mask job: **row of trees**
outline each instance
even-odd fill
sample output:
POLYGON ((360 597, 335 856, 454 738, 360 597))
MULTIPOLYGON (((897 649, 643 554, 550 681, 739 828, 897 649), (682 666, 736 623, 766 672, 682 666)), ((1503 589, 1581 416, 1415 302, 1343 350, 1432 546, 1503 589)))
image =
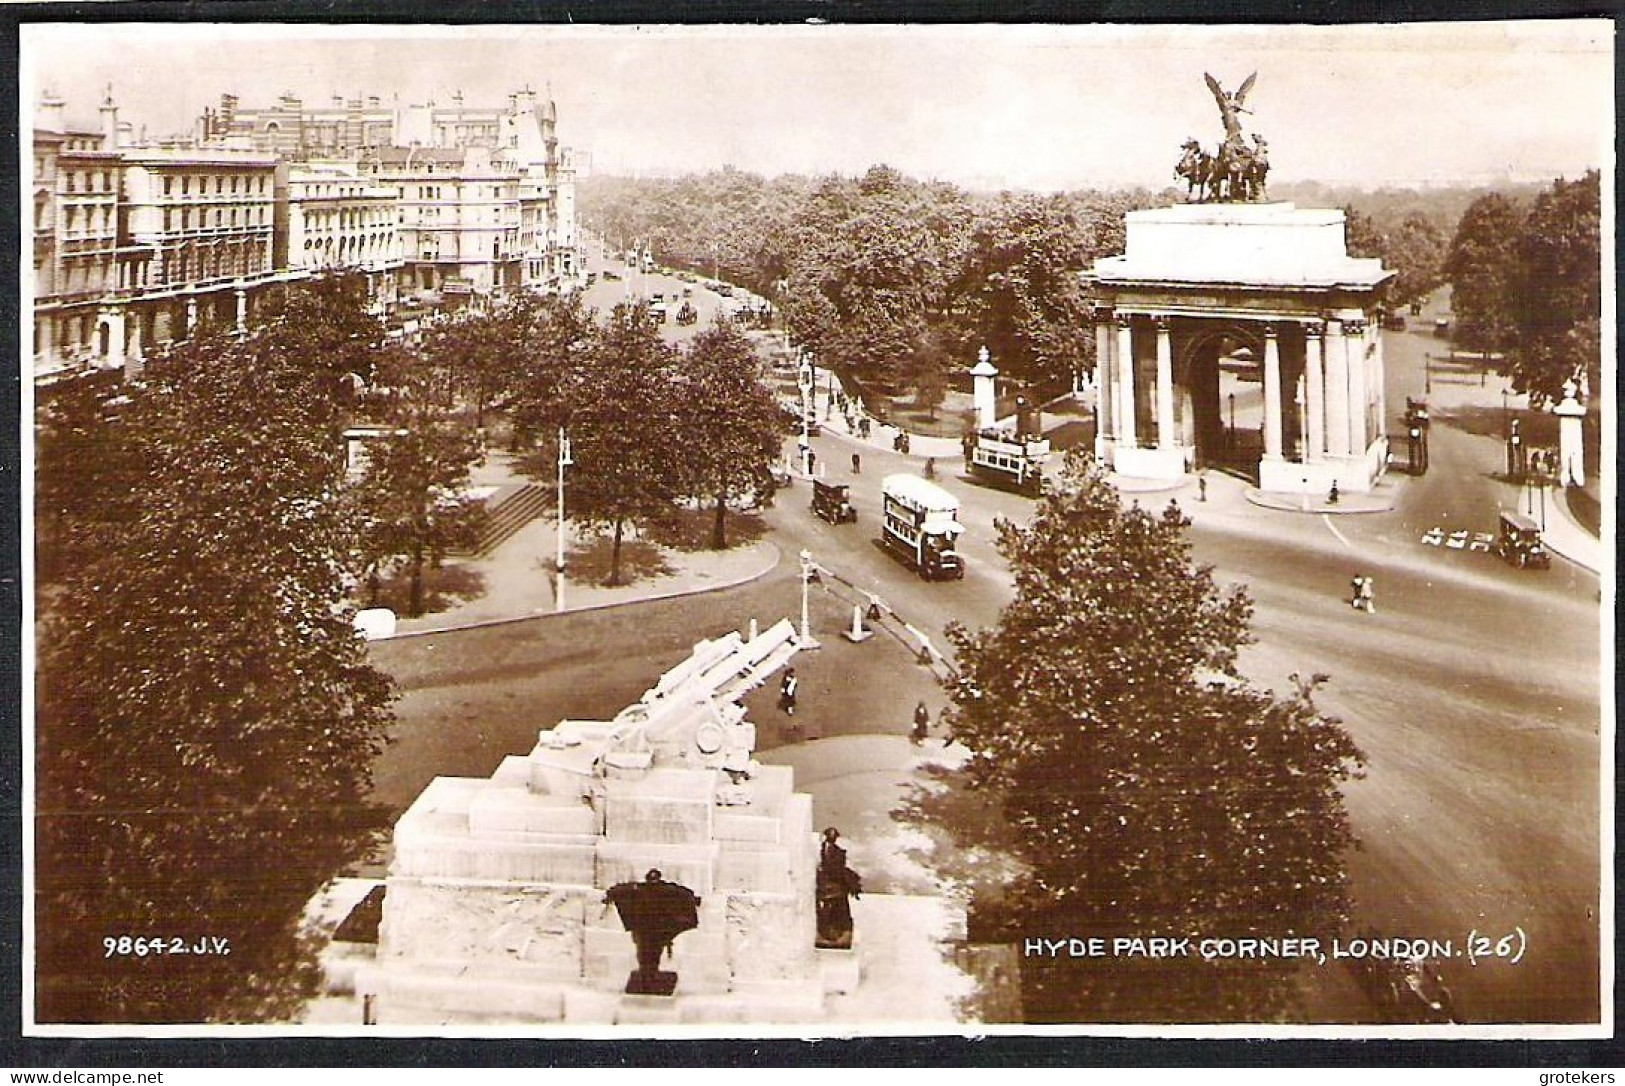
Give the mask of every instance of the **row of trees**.
POLYGON ((778 456, 788 422, 762 377, 762 366, 752 341, 733 322, 722 320, 702 331, 681 351, 663 340, 646 304, 620 304, 605 318, 585 307, 578 295, 561 298, 522 294, 509 297, 491 312, 447 324, 431 334, 426 351, 448 361, 448 373, 481 426, 490 410, 499 409, 508 420, 514 449, 535 451, 531 466, 540 479, 550 479, 560 431, 568 433, 573 463, 568 484, 570 519, 599 526, 613 536, 611 581, 619 579, 621 542, 629 528, 665 517, 679 500, 704 501, 714 508, 712 546, 726 547, 726 513, 732 504, 771 491, 770 466, 778 456))
POLYGON ((914 181, 888 166, 875 166, 859 178, 762 178, 732 170, 668 181, 596 180, 583 187, 583 212, 613 244, 639 240, 651 245, 664 263, 718 272, 775 300, 795 341, 857 380, 887 390, 914 388, 928 403, 985 343, 1005 374, 1031 383, 1061 387, 1094 364, 1087 305, 1078 276, 1096 259, 1122 250, 1124 213, 1161 202, 1148 193, 974 194, 947 183, 914 181))
POLYGON ((729 323, 702 332, 681 355, 662 342, 645 308, 621 307, 602 322, 576 300, 517 296, 490 313, 439 324, 415 348, 389 343, 356 282, 335 278, 288 291, 249 339, 203 333, 150 362, 140 381, 73 380, 42 390, 37 448, 40 574, 36 734, 37 1016, 44 1021, 207 1021, 285 1017, 309 991, 315 975, 298 941, 302 906, 333 873, 364 854, 383 819, 367 805, 372 764, 385 743, 393 694, 388 677, 369 666, 353 625, 357 591, 403 561, 420 609, 424 566, 469 540, 479 510, 462 495, 485 446, 480 426, 503 411, 527 443, 567 427, 573 444, 571 511, 620 535, 687 496, 715 502, 715 544, 722 545, 728 503, 764 490, 786 426, 747 338, 729 323), (205 936, 224 939, 230 954, 125 953, 116 940, 205 936), (343 432, 362 419, 381 429, 359 478, 346 471, 343 432))
POLYGON ((1562 399, 1564 383, 1583 373, 1592 395, 1601 398, 1601 234, 1600 173, 1594 169, 1575 181, 1559 179, 1528 202, 1497 193, 1478 198, 1462 216, 1442 269, 1452 286, 1457 340, 1470 349, 1503 354, 1502 370, 1536 404, 1562 399))

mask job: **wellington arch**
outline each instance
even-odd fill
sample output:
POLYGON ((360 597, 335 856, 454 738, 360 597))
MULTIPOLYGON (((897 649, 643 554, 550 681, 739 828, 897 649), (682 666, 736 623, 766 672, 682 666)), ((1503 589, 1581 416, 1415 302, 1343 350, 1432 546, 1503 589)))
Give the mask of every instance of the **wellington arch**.
POLYGON ((1083 276, 1093 296, 1100 402, 1095 456, 1121 476, 1174 480, 1192 471, 1219 464, 1252 474, 1261 490, 1292 493, 1368 492, 1382 474, 1388 454, 1380 316, 1391 273, 1377 260, 1347 255, 1344 213, 1276 202, 1188 204, 1128 213, 1126 252, 1099 261, 1083 276), (1220 396, 1223 373, 1258 386, 1257 441, 1235 425, 1234 395, 1220 396))

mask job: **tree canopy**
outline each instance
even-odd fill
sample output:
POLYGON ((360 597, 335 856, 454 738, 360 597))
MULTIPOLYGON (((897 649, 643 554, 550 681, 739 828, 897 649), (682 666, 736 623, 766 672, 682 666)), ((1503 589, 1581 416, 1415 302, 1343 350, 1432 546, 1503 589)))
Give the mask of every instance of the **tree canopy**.
POLYGON ((664 514, 679 491, 680 459, 687 452, 675 425, 677 411, 672 381, 676 352, 659 337, 646 304, 618 305, 589 341, 584 364, 571 394, 567 425, 574 463, 568 479, 568 515, 608 527, 613 539, 610 583, 619 583, 621 549, 625 529, 664 514))
POLYGON ((1526 208, 1503 195, 1492 192, 1475 201, 1461 217, 1444 264, 1444 275, 1452 286, 1452 307, 1455 317, 1454 337, 1465 347, 1486 352, 1504 350, 1510 343, 1513 335, 1512 292, 1519 238, 1525 228, 1526 208))
POLYGON ((785 430, 785 419, 769 388, 761 380, 761 364, 749 339, 732 322, 720 321, 699 333, 682 355, 671 394, 675 402, 674 426, 682 453, 676 464, 677 490, 688 497, 712 501, 714 509, 712 546, 718 550, 726 546, 725 512, 730 501, 770 492, 769 466, 779 453, 785 430))
MULTIPOLYGON (((326 367, 308 367, 270 335, 264 340, 202 339, 152 361, 118 417, 122 440, 107 453, 128 459, 129 516, 67 575, 39 618, 36 735, 37 1014, 42 1021, 210 1021, 285 1015, 301 1000, 297 922, 304 903, 346 861, 360 856, 375 825, 365 805, 373 759, 382 748, 392 694, 386 676, 368 666, 345 599, 344 564, 354 542, 340 502, 343 469, 326 367), (109 953, 101 937, 194 938, 205 934, 227 940, 230 956, 109 953)), ((322 333, 307 320, 302 335, 322 333)))
MULTIPOLYGON (((992 927, 1010 937, 1097 935, 1320 936, 1338 931, 1350 910, 1344 853, 1353 841, 1339 789, 1363 760, 1344 728, 1315 709, 1311 693, 1322 677, 1305 680, 1285 699, 1253 688, 1236 673, 1237 649, 1247 641, 1251 605, 1243 589, 1220 590, 1209 568, 1193 565, 1180 510, 1125 509, 1095 466, 1074 453, 1025 526, 999 523, 999 545, 1015 576, 1016 596, 990 630, 949 629, 961 672, 950 684, 949 730, 972 752, 960 782, 1000 803, 1025 870, 992 927)), ((1278 1015, 1290 998, 1290 964, 1225 959, 1206 962, 1193 955, 1160 962, 1103 964, 1085 959, 1024 958, 1025 998, 1034 1021, 1221 1021, 1278 1015)))

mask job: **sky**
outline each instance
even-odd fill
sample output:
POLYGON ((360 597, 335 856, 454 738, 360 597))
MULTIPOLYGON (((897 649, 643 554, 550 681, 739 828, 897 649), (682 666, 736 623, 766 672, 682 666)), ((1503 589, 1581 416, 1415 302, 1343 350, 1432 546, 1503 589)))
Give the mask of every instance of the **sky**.
POLYGON ((373 94, 402 104, 445 103, 460 89, 467 103, 498 106, 527 85, 554 97, 561 142, 592 153, 595 173, 674 173, 733 166, 758 173, 856 174, 882 161, 908 174, 978 187, 1060 189, 1104 185, 1168 186, 1184 139, 1217 144, 1223 127, 1202 73, 1211 72, 1228 91, 1257 71, 1244 127, 1269 139, 1272 180, 1379 186, 1550 180, 1613 164, 1614 28, 1606 19, 1480 23, 1246 27, 1052 26, 352 27, 99 24, 21 26, 22 124, 45 88, 66 99, 68 120, 95 128, 101 93, 110 85, 121 116, 152 136, 190 130, 201 111, 231 92, 250 108, 291 90, 309 103, 373 94))

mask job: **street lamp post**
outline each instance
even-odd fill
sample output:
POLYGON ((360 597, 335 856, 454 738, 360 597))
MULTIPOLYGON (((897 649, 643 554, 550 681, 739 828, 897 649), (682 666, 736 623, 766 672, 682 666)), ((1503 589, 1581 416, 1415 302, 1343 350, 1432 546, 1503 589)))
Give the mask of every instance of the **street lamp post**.
POLYGON ((816 568, 809 551, 804 549, 799 552, 801 567, 801 608, 799 641, 799 647, 803 649, 819 648, 818 642, 813 638, 810 627, 810 586, 815 576, 816 568))
POLYGON ((565 469, 573 464, 569 439, 564 428, 560 427, 559 431, 557 465, 557 496, 558 512, 557 535, 557 576, 555 597, 556 611, 562 611, 565 606, 566 557, 565 469))
POLYGON ((800 390, 802 402, 802 419, 801 454, 803 474, 810 478, 812 473, 812 456, 810 440, 814 409, 813 398, 815 371, 809 358, 804 357, 798 375, 798 386, 800 390))
POLYGON ((1509 391, 1504 388, 1501 392, 1503 403, 1503 431, 1504 437, 1510 437, 1510 420, 1509 391))
POLYGON ((1234 449, 1236 424, 1235 421, 1235 395, 1232 391, 1228 396, 1229 420, 1229 425, 1226 444, 1228 448, 1234 449))

